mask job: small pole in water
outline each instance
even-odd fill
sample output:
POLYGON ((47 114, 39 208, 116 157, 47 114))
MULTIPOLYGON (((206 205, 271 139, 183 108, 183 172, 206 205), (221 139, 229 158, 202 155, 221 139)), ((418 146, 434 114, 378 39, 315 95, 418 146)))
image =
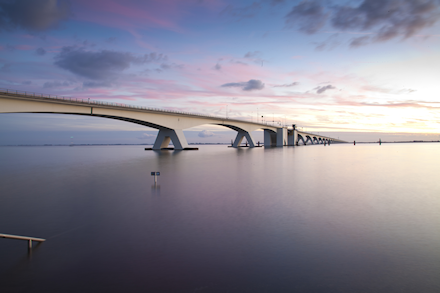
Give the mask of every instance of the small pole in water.
POLYGON ((381 145, 381 139, 379 139, 379 145, 381 145))
POLYGON ((354 145, 356 145, 356 142, 354 140, 354 145))
POLYGON ((151 172, 151 176, 154 176, 154 183, 156 186, 157 182, 157 176, 160 176, 160 172, 151 172))

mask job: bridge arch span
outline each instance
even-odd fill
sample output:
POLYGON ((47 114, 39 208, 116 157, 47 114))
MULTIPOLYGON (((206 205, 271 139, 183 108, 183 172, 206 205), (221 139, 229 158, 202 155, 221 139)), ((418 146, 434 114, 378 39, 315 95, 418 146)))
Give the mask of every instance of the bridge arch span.
POLYGON ((175 149, 186 149, 188 145, 182 130, 206 124, 212 124, 226 127, 234 130, 238 132, 233 146, 238 148, 245 137, 250 147, 256 146, 250 132, 263 128, 276 132, 277 128, 262 124, 239 120, 231 119, 225 119, 218 117, 213 117, 194 114, 189 114, 160 110, 155 110, 138 107, 123 106, 110 103, 98 102, 92 102, 81 100, 69 100, 35 97, 23 95, 13 95, 12 94, 0 94, 0 113, 35 113, 80 115, 107 118, 132 123, 158 129, 159 133, 155 143, 152 149, 158 149, 167 147, 171 140, 174 145, 175 149))
POLYGON ((237 131, 237 136, 232 146, 238 147, 245 137, 250 147, 255 147, 251 132, 260 129, 264 129, 264 146, 271 146, 295 145, 301 140, 305 145, 309 140, 313 144, 317 136, 322 140, 342 142, 342 141, 297 130, 294 125, 290 131, 285 127, 278 127, 247 121, 180 112, 147 108, 139 106, 126 105, 113 103, 53 97, 30 93, 22 93, 0 90, 0 113, 49 113, 58 114, 81 115, 113 119, 145 126, 159 130, 153 149, 160 149, 167 146, 172 140, 175 149, 186 149, 188 145, 182 130, 206 124, 212 124, 226 127, 237 131))
POLYGON ((299 141, 301 140, 303 145, 306 145, 306 141, 305 141, 303 136, 300 134, 298 134, 297 145, 299 145, 299 141))

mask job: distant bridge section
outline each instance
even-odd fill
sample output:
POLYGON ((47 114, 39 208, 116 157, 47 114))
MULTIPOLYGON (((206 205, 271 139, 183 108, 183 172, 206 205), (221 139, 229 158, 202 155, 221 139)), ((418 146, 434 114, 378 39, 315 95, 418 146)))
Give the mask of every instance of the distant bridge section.
POLYGON ((292 141, 294 141, 295 145, 299 145, 299 142, 301 142, 305 145, 309 144, 307 143, 314 144, 320 144, 341 143, 346 143, 346 141, 341 140, 325 136, 315 134, 297 130, 296 131, 295 126, 292 127, 295 129, 295 135, 291 129, 292 135, 292 141))
POLYGON ((157 150, 165 148, 172 142, 176 150, 190 149, 182 130, 206 124, 213 124, 223 126, 237 131, 237 135, 233 144, 235 148, 240 147, 244 137, 250 148, 255 147, 255 142, 250 132, 260 129, 264 130, 264 146, 277 146, 298 145, 300 139, 306 145, 310 140, 310 144, 329 142, 345 142, 340 140, 332 138, 299 131, 294 128, 290 129, 286 127, 277 127, 265 124, 233 119, 174 111, 155 109, 138 106, 115 103, 69 98, 4 89, 0 89, 0 113, 51 113, 93 116, 120 120, 150 127, 160 130, 152 149, 157 150))

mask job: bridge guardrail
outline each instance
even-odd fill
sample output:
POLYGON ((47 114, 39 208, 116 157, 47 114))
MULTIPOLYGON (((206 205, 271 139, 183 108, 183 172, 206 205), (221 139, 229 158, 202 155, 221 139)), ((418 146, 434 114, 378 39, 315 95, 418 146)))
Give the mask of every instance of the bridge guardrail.
MULTIPOLYGON (((49 99, 69 101, 77 102, 94 105, 104 105, 121 107, 153 111, 157 111, 165 113, 183 114, 187 115, 191 115, 208 118, 212 118, 226 120, 244 122, 250 122, 246 120, 232 119, 225 117, 220 117, 212 115, 194 113, 179 111, 169 110, 139 106, 132 105, 121 103, 116 103, 100 101, 93 100, 87 99, 81 99, 62 96, 45 94, 32 92, 15 90, 0 88, 0 92, 8 94, 22 95, 31 97, 49 99)), ((271 125, 267 123, 255 123, 258 124, 265 125, 273 127, 278 127, 274 125, 271 125)), ((283 127, 287 127, 284 124, 283 127)))
POLYGON ((46 241, 46 239, 33 237, 7 234, 0 233, 0 238, 6 238, 19 240, 23 240, 28 241, 28 248, 31 249, 32 247, 32 241, 41 242, 39 243, 46 241))

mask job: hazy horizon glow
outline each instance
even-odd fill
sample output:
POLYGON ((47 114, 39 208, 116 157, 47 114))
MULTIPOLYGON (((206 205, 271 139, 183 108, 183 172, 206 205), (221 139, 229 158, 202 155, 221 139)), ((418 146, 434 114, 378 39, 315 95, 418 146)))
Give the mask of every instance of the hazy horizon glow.
MULTIPOLYGON (((436 0, 290 1, 277 0, 247 1, 214 0, 168 1, 105 0, 88 1, 19 0, 0 3, 0 87, 18 90, 122 103, 250 120, 280 121, 285 124, 293 124, 318 132, 373 132, 427 135, 438 138, 440 118, 439 82, 440 68, 440 2, 436 0)), ((9 130, 30 128, 33 119, 22 121, 23 126, 17 126, 13 115, 2 115, 0 121, 9 125, 9 130)), ((105 120, 94 124, 73 125, 76 131, 97 130, 116 125, 105 120)), ((204 137, 211 140, 220 129, 213 127, 192 129, 200 133, 205 130, 214 135, 204 137)), ((57 117, 60 126, 71 118, 57 117)), ((39 128, 35 131, 48 129, 43 125, 39 128)))

